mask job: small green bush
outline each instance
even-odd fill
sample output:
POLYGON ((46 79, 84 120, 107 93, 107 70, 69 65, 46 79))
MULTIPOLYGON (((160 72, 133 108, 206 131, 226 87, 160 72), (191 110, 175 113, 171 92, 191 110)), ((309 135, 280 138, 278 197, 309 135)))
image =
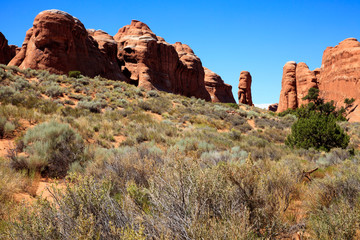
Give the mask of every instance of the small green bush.
POLYGON ((81 76, 81 72, 79 71, 69 71, 68 76, 71 77, 76 78, 80 78, 81 76))

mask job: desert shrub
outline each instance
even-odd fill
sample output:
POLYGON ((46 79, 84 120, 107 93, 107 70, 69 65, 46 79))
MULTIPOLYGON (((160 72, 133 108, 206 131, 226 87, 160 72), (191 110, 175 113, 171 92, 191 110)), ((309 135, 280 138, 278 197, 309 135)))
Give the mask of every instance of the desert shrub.
POLYGON ((37 74, 37 70, 32 69, 28 68, 27 69, 23 69, 22 72, 25 76, 27 78, 31 78, 37 76, 38 72, 37 74))
POLYGON ((83 157, 84 145, 83 140, 80 135, 75 132, 69 125, 56 122, 57 121, 52 121, 40 124, 28 130, 22 139, 24 146, 24 151, 27 156, 12 156, 12 166, 16 169, 26 168, 31 171, 38 171, 44 175, 54 177, 65 177, 71 163, 78 161, 83 161, 83 157))
MULTIPOLYGON (((18 219, 13 220, 9 225, 6 237, 12 239, 145 239, 144 229, 141 225, 141 220, 137 221, 131 214, 129 205, 127 211, 125 203, 123 204, 111 195, 112 189, 111 182, 104 180, 100 182, 88 177, 84 179, 78 178, 72 180, 72 186, 68 185, 64 191, 52 189, 55 201, 52 203, 40 200, 32 206, 22 208, 18 219)), ((128 201, 120 195, 123 201, 128 201)))
MULTIPOLYGON (((9 217, 8 215, 10 211, 7 209, 7 205, 9 205, 10 201, 13 197, 13 194, 19 192, 25 188, 26 186, 26 182, 23 176, 8 167, 8 164, 4 159, 0 158, 0 220, 1 220, 5 217, 9 217)), ((1 237, 1 226, 0 228, 0 239, 1 237)))
POLYGON ((16 92, 17 91, 13 88, 9 86, 1 86, 0 89, 0 98, 1 100, 5 100, 13 96, 16 92))
POLYGON ((15 129, 15 125, 10 121, 9 121, 4 117, 0 117, 0 138, 3 138, 7 136, 12 133, 15 129))
POLYGON ((153 90, 151 90, 147 92, 147 96, 150 97, 155 97, 155 98, 160 96, 158 92, 159 91, 153 90))
POLYGON ((360 204, 359 200, 360 194, 360 177, 358 165, 348 161, 343 163, 336 172, 321 179, 314 180, 307 192, 307 205, 310 213, 309 222, 309 228, 317 239, 354 239, 360 223, 359 219, 360 209, 360 204))
POLYGON ((94 154, 94 161, 89 164, 86 170, 87 175, 93 176, 97 179, 101 179, 105 178, 110 179, 118 191, 124 192, 126 188, 126 184, 129 182, 133 182, 139 186, 149 186, 149 178, 154 174, 155 168, 163 163, 165 155, 155 144, 150 142, 151 143, 143 143, 135 147, 124 146, 116 149, 111 149, 97 148, 94 154))
POLYGON ((239 109, 239 105, 236 103, 226 103, 226 105, 234 109, 239 109))
POLYGON ((324 166, 329 166, 341 163, 342 162, 350 157, 350 155, 349 151, 344 149, 338 148, 333 148, 335 149, 331 149, 330 152, 327 153, 319 158, 316 162, 324 166))
POLYGON ((84 109, 87 109, 91 111, 89 112, 100 113, 102 108, 106 107, 107 105, 106 101, 103 100, 99 101, 84 101, 82 100, 78 102, 77 107, 84 109))
POLYGON ((144 101, 139 101, 139 107, 147 111, 149 110, 154 113, 161 114, 169 110, 171 106, 171 102, 167 99, 159 96, 158 97, 149 99, 150 100, 144 101))
POLYGON ((81 76, 81 72, 79 71, 69 71, 68 76, 74 78, 80 78, 81 76))
POLYGON ((268 128, 264 130, 252 131, 248 134, 251 135, 253 135, 266 140, 270 142, 277 142, 284 143, 286 139, 288 132, 279 130, 280 129, 272 128, 268 128))
POLYGON ((45 92, 46 95, 50 97, 54 97, 54 98, 63 96, 64 92, 65 94, 65 89, 61 87, 57 84, 51 84, 51 85, 46 87, 45 92))
POLYGON ((32 86, 29 82, 29 81, 26 80, 22 77, 19 76, 15 77, 15 82, 13 83, 13 87, 18 91, 25 90, 23 89, 30 88, 32 86))
MULTIPOLYGON (((293 173, 292 169, 284 171, 284 165, 262 161, 254 163, 250 160, 246 163, 236 160, 230 162, 220 160, 228 158, 224 153, 220 155, 219 161, 198 164, 190 158, 182 157, 178 153, 174 161, 166 163, 154 177, 149 190, 152 207, 160 213, 157 220, 170 229, 171 237, 179 237, 183 239, 214 239, 207 234, 212 231, 215 237, 221 232, 224 239, 238 239, 230 229, 235 229, 244 239, 261 238, 272 238, 285 231, 286 227, 281 220, 281 216, 287 209, 291 200, 291 194, 295 190, 297 169, 293 173), (211 221, 216 219, 216 224, 211 221), (217 228, 216 232, 212 227, 217 228)), ((203 159, 208 158, 204 152, 203 159)), ((218 155, 213 151, 212 156, 218 155)))

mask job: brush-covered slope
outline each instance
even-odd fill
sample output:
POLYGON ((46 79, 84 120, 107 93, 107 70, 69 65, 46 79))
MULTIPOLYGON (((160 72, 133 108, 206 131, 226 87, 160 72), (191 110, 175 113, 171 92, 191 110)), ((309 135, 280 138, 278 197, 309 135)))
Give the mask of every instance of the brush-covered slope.
POLYGON ((342 124, 352 136, 350 149, 334 149, 327 153, 312 150, 290 149, 283 144, 295 119, 293 115, 282 116, 245 105, 214 103, 153 90, 149 91, 123 82, 88 77, 72 78, 47 72, 0 65, 0 239, 59 239, 234 239, 307 237, 311 239, 320 238, 342 239, 357 236, 359 206, 357 200, 360 195, 359 167, 357 162, 360 157, 356 147, 360 144, 359 125, 346 123, 342 124), (45 190, 52 182, 57 183, 57 190, 45 190), (41 200, 35 201, 36 196, 41 200))

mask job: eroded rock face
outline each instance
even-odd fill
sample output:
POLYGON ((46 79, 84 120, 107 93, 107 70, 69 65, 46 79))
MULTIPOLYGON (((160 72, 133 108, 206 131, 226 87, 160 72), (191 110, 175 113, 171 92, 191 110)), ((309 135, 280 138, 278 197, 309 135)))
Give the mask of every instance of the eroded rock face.
POLYGON ((279 104, 278 108, 278 112, 281 112, 286 110, 289 108, 294 109, 298 107, 297 101, 296 80, 296 64, 294 61, 290 61, 285 64, 283 68, 282 85, 280 96, 279 104))
POLYGON ((252 78, 249 72, 245 71, 242 71, 240 75, 239 83, 238 88, 238 97, 239 103, 247 104, 248 105, 253 106, 252 98, 251 93, 251 88, 252 78))
POLYGON ((98 46, 98 47, 104 54, 108 56, 111 61, 111 62, 115 63, 117 60, 117 44, 113 37, 107 33, 101 30, 87 29, 88 34, 97 42, 98 46))
POLYGON ((172 45, 168 43, 162 38, 155 35, 146 24, 139 21, 133 20, 130 25, 125 26, 119 30, 114 39, 118 44, 118 49, 117 56, 123 72, 130 80, 133 84, 144 87, 146 89, 156 89, 179 94, 190 97, 193 96, 210 101, 210 94, 205 90, 204 73, 201 61, 188 46, 180 43, 176 43, 172 45))
POLYGON ((17 46, 13 45, 8 46, 8 42, 4 35, 0 32, 0 64, 8 64, 12 58, 16 55, 16 52, 17 46))
POLYGON ((320 75, 319 84, 320 96, 324 98, 327 101, 334 100, 337 106, 341 106, 346 98, 359 98, 360 90, 360 43, 354 38, 350 38, 340 42, 336 47, 328 47, 324 52, 322 60, 321 74, 320 75))
POLYGON ((356 100, 348 110, 348 117, 350 121, 360 121, 360 107, 358 107, 360 103, 360 43, 354 38, 350 38, 344 40, 334 47, 329 47, 324 51, 321 69, 320 67, 311 72, 305 63, 294 64, 294 63, 284 65, 284 72, 278 112, 284 111, 288 108, 295 108, 307 103, 303 98, 311 87, 315 87, 319 89, 319 94, 326 102, 333 101, 338 108, 343 107, 345 98, 353 98, 356 100), (295 88, 293 83, 294 81, 294 66, 295 68, 295 88), (296 102, 293 96, 296 95, 296 102))
POLYGON ((308 66, 305 63, 301 62, 297 64, 296 69, 296 84, 297 102, 297 106, 299 107, 304 104, 308 104, 308 101, 302 99, 308 94, 308 90, 313 87, 316 88, 318 84, 317 81, 316 73, 314 71, 310 71, 308 66))
POLYGON ((217 74, 210 70, 204 67, 205 75, 205 86, 211 97, 211 101, 214 102, 232 103, 236 103, 232 93, 232 86, 228 84, 225 84, 221 77, 217 74))
POLYGON ((16 65, 22 68, 44 69, 57 74, 66 74, 70 71, 74 70, 81 71, 82 74, 92 77, 99 75, 106 78, 116 80, 126 80, 122 73, 116 61, 104 53, 107 51, 100 51, 98 47, 98 43, 89 35, 84 26, 78 19, 65 12, 57 10, 47 10, 38 14, 34 20, 33 27, 27 31, 25 40, 20 51, 12 60, 8 65, 16 65))

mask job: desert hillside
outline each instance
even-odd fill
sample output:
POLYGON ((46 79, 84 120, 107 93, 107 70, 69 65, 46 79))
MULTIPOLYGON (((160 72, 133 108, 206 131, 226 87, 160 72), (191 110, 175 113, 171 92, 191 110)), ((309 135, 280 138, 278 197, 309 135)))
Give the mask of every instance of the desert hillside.
POLYGON ((286 144, 293 125, 301 118, 301 114, 295 111, 279 114, 243 104, 216 103, 155 90, 148 90, 124 82, 106 79, 98 76, 94 78, 86 77, 77 72, 66 75, 51 74, 44 70, 20 69, 14 66, 0 66, 0 239, 7 239, 354 239, 359 237, 359 219, 360 176, 359 161, 360 127, 359 123, 337 122, 349 137, 341 147, 318 148, 316 144, 308 149, 286 144))

